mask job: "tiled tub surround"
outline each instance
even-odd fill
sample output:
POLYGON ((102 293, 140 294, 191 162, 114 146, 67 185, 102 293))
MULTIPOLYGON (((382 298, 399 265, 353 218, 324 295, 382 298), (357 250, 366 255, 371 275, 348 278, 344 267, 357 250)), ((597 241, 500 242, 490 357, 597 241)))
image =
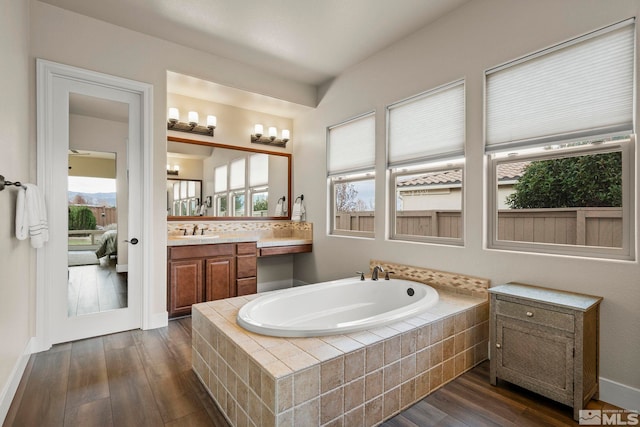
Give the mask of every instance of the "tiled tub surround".
POLYGON ((440 302, 425 313, 391 325, 356 333, 313 338, 274 338, 248 332, 236 325, 236 316, 240 307, 257 296, 238 297, 195 305, 193 309, 193 369, 232 425, 243 426, 367 426, 378 425, 487 358, 489 305, 486 297, 478 297, 439 289, 440 302))
POLYGON ((275 246, 309 244, 313 243, 313 230, 312 223, 304 222, 284 221, 196 221, 187 223, 169 222, 167 228, 169 246, 257 241, 258 248, 275 246), (182 238, 185 229, 190 237, 192 233, 195 224, 199 230, 205 230, 202 236, 198 230, 194 238, 182 238))

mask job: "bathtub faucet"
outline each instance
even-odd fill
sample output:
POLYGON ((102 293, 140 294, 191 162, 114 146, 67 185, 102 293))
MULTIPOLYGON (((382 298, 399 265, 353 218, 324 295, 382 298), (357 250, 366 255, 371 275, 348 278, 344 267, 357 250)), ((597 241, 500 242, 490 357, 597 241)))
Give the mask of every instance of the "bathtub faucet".
POLYGON ((381 266, 377 265, 373 268, 371 279, 375 281, 377 281, 379 278, 379 274, 380 272, 384 273, 384 269, 381 266))

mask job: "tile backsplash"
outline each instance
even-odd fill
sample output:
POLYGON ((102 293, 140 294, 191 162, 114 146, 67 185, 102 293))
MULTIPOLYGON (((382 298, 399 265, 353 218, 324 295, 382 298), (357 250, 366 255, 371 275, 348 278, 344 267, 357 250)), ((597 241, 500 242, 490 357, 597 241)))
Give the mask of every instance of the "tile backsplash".
POLYGON ((393 272, 392 278, 411 280, 424 283, 438 289, 442 289, 461 294, 484 298, 488 298, 488 290, 491 280, 461 274, 441 271, 424 267, 410 266, 402 264, 371 259, 370 262, 370 269, 377 265, 382 266, 385 271, 393 272))

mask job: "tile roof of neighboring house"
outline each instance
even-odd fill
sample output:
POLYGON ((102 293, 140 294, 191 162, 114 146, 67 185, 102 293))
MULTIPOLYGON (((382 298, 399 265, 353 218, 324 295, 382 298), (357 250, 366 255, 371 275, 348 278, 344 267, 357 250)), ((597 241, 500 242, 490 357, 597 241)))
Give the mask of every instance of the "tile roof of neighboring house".
MULTIPOLYGON (((452 170, 432 173, 421 175, 417 177, 409 179, 405 181, 399 181, 397 185, 401 187, 428 185, 457 184, 462 183, 462 170, 458 169, 459 170, 452 170)), ((521 177, 525 168, 530 162, 515 162, 513 163, 505 163, 500 166, 498 172, 498 180, 503 181, 516 180, 521 177)))

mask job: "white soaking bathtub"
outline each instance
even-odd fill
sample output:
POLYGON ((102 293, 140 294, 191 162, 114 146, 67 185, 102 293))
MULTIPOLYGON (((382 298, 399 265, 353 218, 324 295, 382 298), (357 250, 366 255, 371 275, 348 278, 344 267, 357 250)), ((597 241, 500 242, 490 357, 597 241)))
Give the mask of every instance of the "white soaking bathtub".
POLYGON ((265 335, 281 337, 301 337, 322 336, 347 333, 364 330, 391 323, 420 314, 436 304, 439 299, 437 291, 429 286, 418 282, 396 279, 373 281, 369 279, 362 281, 357 278, 348 278, 272 292, 261 296, 243 306, 237 316, 238 324, 249 331, 265 335))

